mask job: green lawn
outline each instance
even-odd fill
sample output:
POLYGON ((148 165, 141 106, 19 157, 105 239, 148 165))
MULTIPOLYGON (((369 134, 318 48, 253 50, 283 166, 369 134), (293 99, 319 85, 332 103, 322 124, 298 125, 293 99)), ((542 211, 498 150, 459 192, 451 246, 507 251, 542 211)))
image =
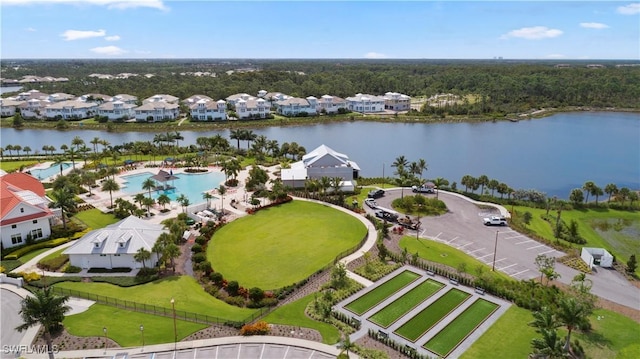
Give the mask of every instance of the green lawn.
MULTIPOLYGON (((54 258, 60 256, 64 250, 68 249, 70 247, 67 247, 60 249, 53 252, 49 254, 43 258, 38 262, 40 262, 54 258)), ((45 248, 45 250, 51 250, 51 248, 45 248)))
POLYGON ((479 325, 491 315, 499 306, 496 304, 483 299, 477 300, 468 308, 451 322, 424 345, 423 347, 443 357, 446 356, 479 325))
POLYGON ((87 225, 90 229, 97 229, 105 227, 110 224, 116 223, 119 220, 112 214, 107 214, 103 213, 98 209, 93 209, 83 211, 76 214, 75 217, 87 225))
MULTIPOLYGON (((26 167, 28 167, 34 165, 38 163, 38 161, 34 160, 19 160, 13 161, 3 160, 1 161, 0 162, 0 169, 5 170, 3 171, 9 172, 14 171, 20 169, 21 166, 26 167)), ((15 155, 15 151, 12 151, 14 155, 15 155)), ((8 155, 8 152, 5 152, 6 155, 8 155)))
MULTIPOLYGON (((63 324, 70 334, 82 337, 104 337, 103 328, 107 328, 107 336, 123 347, 142 345, 142 334, 139 327, 143 324, 145 345, 168 343, 174 342, 173 318, 152 315, 129 311, 104 305, 94 304, 85 312, 69 316, 64 319, 63 324)), ((178 340, 182 340, 191 334, 207 327, 207 325, 180 320, 176 320, 176 329, 178 340)))
POLYGON ((345 306, 346 309, 360 315, 377 305, 411 283, 418 279, 420 275, 411 271, 404 271, 367 293, 345 306))
POLYGON ((295 326, 314 329, 319 331, 323 339, 323 343, 328 344, 336 344, 340 338, 340 334, 336 328, 332 325, 314 320, 305 315, 305 309, 314 299, 314 293, 286 305, 279 307, 262 319, 265 321, 272 324, 277 324, 295 326))
POLYGON ((198 313, 234 321, 242 321, 256 311, 252 309, 241 308, 227 304, 206 293, 194 278, 186 276, 171 277, 145 284, 126 288, 106 283, 91 283, 63 282, 55 284, 55 286, 124 300, 167 308, 171 308, 170 300, 174 297, 176 310, 198 313))
POLYGON ((262 210, 253 215, 243 217, 228 224, 215 233, 207 249, 207 257, 216 271, 222 273, 228 281, 236 280, 245 288, 258 287, 266 290, 280 288, 300 281, 332 262, 338 254, 355 246, 363 239, 366 233, 366 227, 357 219, 347 214, 324 205, 302 201, 292 202, 262 210))
POLYGON ((471 295, 457 289, 451 289, 441 297, 404 324, 395 331, 395 333, 413 342, 414 342, 461 304, 468 299, 471 295))
POLYGON ((430 261, 445 264, 457 270, 462 262, 465 266, 465 272, 477 277, 477 268, 480 266, 484 268, 486 273, 494 278, 500 278, 506 280, 514 280, 503 272, 490 272, 490 266, 476 259, 460 250, 454 248, 446 244, 426 239, 417 239, 413 236, 405 236, 400 240, 399 247, 407 249, 408 253, 412 254, 417 252, 420 258, 430 261))
POLYGON ((17 268, 32 259, 36 256, 51 249, 52 248, 42 248, 28 253, 21 257, 16 260, 4 260, 0 261, 0 266, 4 267, 5 272, 9 272, 14 269, 17 268))
MULTIPOLYGON (((591 333, 584 333, 578 332, 572 335, 572 341, 578 339, 585 350, 589 358, 608 359, 618 358, 619 359, 634 359, 640 357, 640 323, 634 321, 618 313, 602 309, 594 312, 590 319, 593 329, 591 333)), ((562 331, 562 336, 566 336, 566 331, 562 331)))
MULTIPOLYGON (((640 235, 640 216, 637 211, 624 211, 602 208, 597 209, 576 209, 568 211, 562 211, 561 218, 567 225, 574 218, 579 224, 579 234, 588 242, 583 246, 592 247, 601 247, 605 248, 617 257, 619 261, 626 262, 631 254, 636 253, 638 248, 637 239, 640 235)), ((555 241, 552 226, 541 218, 547 211, 543 209, 536 209, 527 207, 515 206, 516 211, 522 214, 527 211, 531 213, 533 217, 528 227, 538 235, 550 241, 555 241)), ((557 215, 556 211, 548 212, 553 218, 557 215)), ((640 268, 636 273, 640 275, 640 268)))
POLYGON ((442 283, 430 279, 421 283, 401 297, 373 315, 368 320, 385 328, 389 327, 393 323, 400 318, 444 287, 442 283))

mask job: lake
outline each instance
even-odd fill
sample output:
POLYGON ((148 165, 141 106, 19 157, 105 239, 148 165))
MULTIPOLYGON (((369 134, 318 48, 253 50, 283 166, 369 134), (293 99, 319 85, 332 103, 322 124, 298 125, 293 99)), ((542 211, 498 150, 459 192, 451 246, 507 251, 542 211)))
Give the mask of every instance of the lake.
MULTIPOLYGON (((411 162, 424 157, 429 166, 424 176, 428 178, 443 177, 459 183, 462 176, 468 174, 476 177, 484 174, 517 189, 536 188, 552 196, 567 198, 571 189, 581 187, 584 182, 593 181, 601 187, 611 183, 640 190, 640 113, 581 112, 558 114, 542 119, 515 122, 457 123, 434 124, 373 122, 359 121, 289 127, 256 128, 253 133, 283 142, 297 142, 309 151, 322 144, 347 155, 361 166, 361 175, 367 177, 383 176, 392 176, 394 168, 389 167, 396 157, 403 155, 411 162)), ((0 133, 3 147, 9 144, 18 144, 40 150, 43 145, 70 145, 72 137, 81 136, 90 148, 89 141, 95 137, 105 139, 113 145, 132 141, 152 141, 154 133, 145 132, 111 133, 89 130, 70 131, 40 130, 3 128, 0 133)), ((185 138, 180 144, 194 143, 197 137, 219 134, 229 139, 229 130, 217 131, 180 131, 185 138)), ((241 140, 241 147, 246 147, 246 142, 241 140)), ((237 142, 229 140, 234 147, 237 142)))

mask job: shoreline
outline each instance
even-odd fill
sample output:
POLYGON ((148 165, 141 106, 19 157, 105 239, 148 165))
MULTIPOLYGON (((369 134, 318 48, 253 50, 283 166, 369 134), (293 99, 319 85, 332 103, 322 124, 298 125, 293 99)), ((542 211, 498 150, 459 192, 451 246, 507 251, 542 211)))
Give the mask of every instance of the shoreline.
MULTIPOLYGON (((335 116, 328 116, 281 118, 262 120, 207 122, 191 122, 187 123, 176 121, 152 123, 90 123, 67 121, 67 128, 61 129, 56 127, 58 121, 37 120, 37 121, 24 120, 22 129, 67 131, 84 130, 104 131, 112 133, 143 132, 153 132, 174 131, 178 130, 200 132, 244 128, 309 126, 321 124, 360 121, 377 122, 443 124, 452 123, 476 123, 506 121, 517 122, 523 120, 540 119, 562 113, 587 112, 607 112, 640 113, 640 108, 597 108, 585 106, 557 108, 544 109, 498 118, 486 116, 471 117, 467 116, 447 117, 443 118, 431 116, 413 116, 405 114, 401 114, 396 117, 385 114, 363 114, 357 113, 335 116)), ((0 120, 0 128, 14 128, 8 124, 8 118, 0 120)))

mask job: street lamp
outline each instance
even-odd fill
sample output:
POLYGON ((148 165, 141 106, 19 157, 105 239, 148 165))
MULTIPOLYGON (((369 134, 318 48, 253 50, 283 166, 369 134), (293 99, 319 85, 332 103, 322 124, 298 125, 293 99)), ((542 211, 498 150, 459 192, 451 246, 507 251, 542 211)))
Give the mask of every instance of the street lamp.
POLYGON ((177 341, 177 331, 176 320, 175 301, 173 297, 171 300, 171 301, 173 313, 174 331, 174 352, 176 351, 177 341))
POLYGON ((144 328, 142 324, 141 323, 140 328, 142 340, 142 346, 141 351, 145 350, 144 349, 144 328))
POLYGON ((495 271, 495 267, 496 255, 497 250, 498 236, 499 232, 497 229, 496 233, 494 249, 494 254, 493 258, 492 271, 495 271))
POLYGON ((104 352, 106 355, 107 347, 107 328, 105 327, 103 327, 104 339, 104 352))

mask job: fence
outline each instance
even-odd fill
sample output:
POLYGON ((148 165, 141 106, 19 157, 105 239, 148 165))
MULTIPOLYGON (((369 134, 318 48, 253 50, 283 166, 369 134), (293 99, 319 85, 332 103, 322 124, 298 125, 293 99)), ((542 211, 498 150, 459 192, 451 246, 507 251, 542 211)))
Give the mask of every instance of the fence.
POLYGON ((252 322, 270 311, 270 308, 261 308, 255 313, 241 321, 235 321, 199 313, 189 312, 181 310, 174 310, 170 308, 163 307, 119 299, 90 293, 73 290, 57 287, 52 287, 53 291, 58 294, 91 300, 98 303, 132 311, 173 318, 174 314, 176 319, 212 325, 214 324, 225 325, 238 328, 247 323, 252 322))

